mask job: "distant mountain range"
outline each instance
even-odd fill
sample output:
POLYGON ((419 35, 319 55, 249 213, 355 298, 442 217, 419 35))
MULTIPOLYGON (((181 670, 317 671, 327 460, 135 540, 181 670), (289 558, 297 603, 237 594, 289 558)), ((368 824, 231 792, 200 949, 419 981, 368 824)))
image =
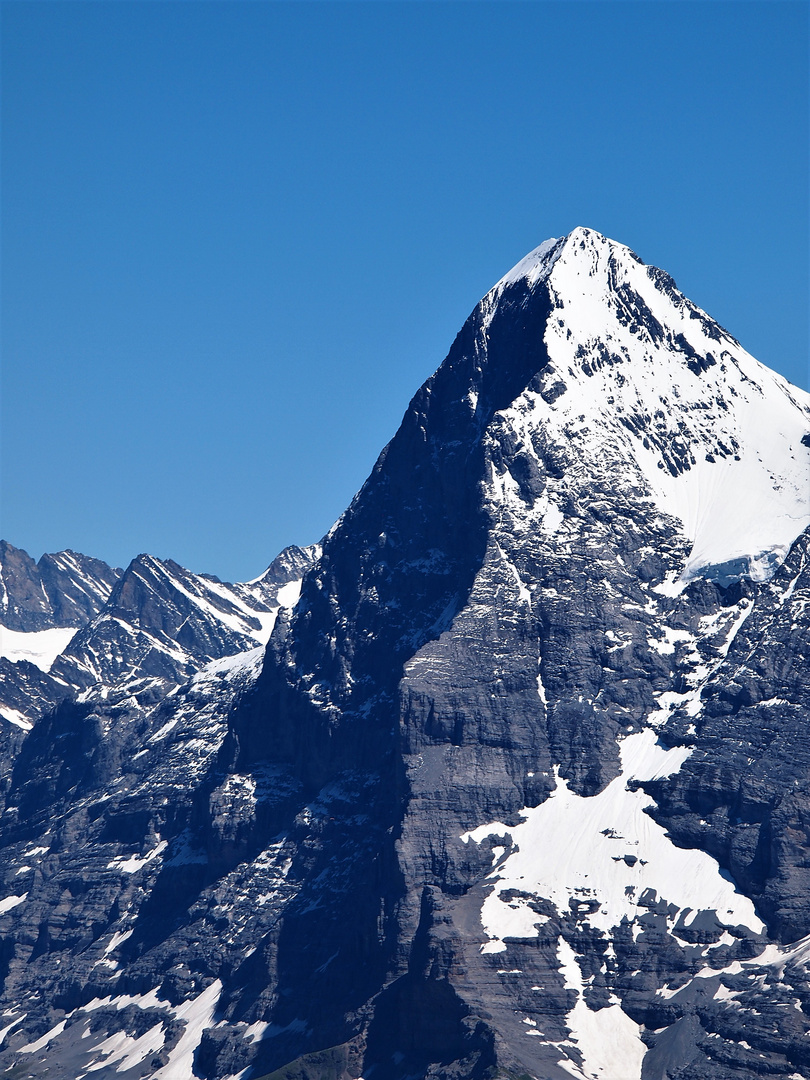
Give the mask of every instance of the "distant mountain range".
POLYGON ((206 1080, 732 1080, 810 1078, 810 397, 750 357, 735 339, 680 293, 670 277, 599 233, 580 228, 529 253, 473 309, 440 368, 416 394, 361 491, 319 546, 285 549, 255 582, 231 585, 142 554, 124 571, 70 551, 34 560, 9 544, 0 545, 0 800, 0 1074, 16 1078, 206 1080))

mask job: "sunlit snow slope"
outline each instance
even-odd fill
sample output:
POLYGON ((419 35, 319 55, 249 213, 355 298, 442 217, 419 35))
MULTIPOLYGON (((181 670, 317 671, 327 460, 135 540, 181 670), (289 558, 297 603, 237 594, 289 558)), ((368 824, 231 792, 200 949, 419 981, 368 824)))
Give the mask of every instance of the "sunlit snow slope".
POLYGON ((638 486, 648 486, 660 510, 678 518, 693 547, 681 581, 700 575, 726 580, 747 576, 761 580, 770 576, 795 538, 810 524, 810 396, 752 358, 740 344, 679 292, 668 274, 641 263, 631 250, 589 229, 579 228, 557 244, 547 241, 509 272, 482 303, 495 306, 505 286, 524 279, 530 285, 546 280, 555 307, 544 337, 552 365, 544 372, 541 392, 526 392, 523 402, 533 408, 527 424, 544 426, 560 440, 574 445, 582 469, 599 459, 612 460, 623 470, 635 465, 638 486))

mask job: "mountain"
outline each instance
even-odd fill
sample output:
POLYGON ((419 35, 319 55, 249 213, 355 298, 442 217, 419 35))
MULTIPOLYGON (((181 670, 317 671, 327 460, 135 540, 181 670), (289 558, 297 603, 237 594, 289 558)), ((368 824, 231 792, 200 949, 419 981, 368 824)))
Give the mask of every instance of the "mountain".
POLYGON ((296 602, 301 578, 319 553, 318 545, 305 549, 292 546, 281 553, 261 576, 248 583, 231 585, 208 575, 196 575, 173 562, 140 554, 125 571, 109 569, 103 562, 72 552, 44 555, 36 565, 25 552, 3 541, 0 547, 0 578, 5 584, 4 622, 0 624, 0 716, 27 731, 42 712, 79 690, 92 692, 145 679, 177 684, 211 661, 245 651, 266 642, 280 606, 296 602), (53 568, 67 568, 60 578, 53 568))
POLYGON ((80 690, 37 719, 15 758, 0 830, 0 967, 5 1015, 0 1067, 21 1076, 310 1080, 438 1078, 442 1080, 741 1080, 810 1077, 810 632, 810 398, 750 357, 730 335, 625 247, 584 228, 532 251, 477 304, 435 375, 416 393, 396 434, 303 577, 296 605, 279 608, 266 647, 247 648, 254 607, 207 579, 190 582, 171 564, 136 561, 56 664, 80 690), (241 638, 244 651, 207 662, 213 619, 241 638), (183 603, 194 603, 195 627, 185 635, 183 603))
POLYGON ((154 704, 212 661, 242 654, 266 642, 280 606, 296 601, 302 575, 319 553, 319 547, 285 549, 259 578, 244 584, 225 584, 208 575, 195 575, 175 563, 140 554, 125 571, 113 570, 100 561, 71 551, 43 556, 37 564, 23 551, 5 542, 0 547, 0 578, 4 583, 6 601, 3 616, 11 626, 0 625, 0 803, 4 798, 24 736, 40 718, 63 701, 131 696, 154 704))
POLYGON ((45 632, 56 629, 81 627, 101 610, 122 572, 97 559, 71 551, 43 555, 37 564, 26 552, 0 540, 0 615, 4 629, 24 633, 45 632))

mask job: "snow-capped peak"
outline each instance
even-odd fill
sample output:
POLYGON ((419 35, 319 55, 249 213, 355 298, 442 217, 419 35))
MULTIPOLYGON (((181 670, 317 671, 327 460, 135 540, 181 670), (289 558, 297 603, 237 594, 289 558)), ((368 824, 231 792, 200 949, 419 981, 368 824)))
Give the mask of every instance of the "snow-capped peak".
POLYGON ((810 523, 810 397, 750 356, 734 338, 679 292, 669 274, 645 265, 629 248, 581 226, 561 240, 548 240, 520 261, 481 302, 489 322, 506 286, 525 279, 531 289, 540 281, 549 289, 552 313, 546 324, 545 342, 550 362, 543 373, 541 392, 526 391, 516 404, 524 430, 530 418, 571 451, 584 469, 596 461, 614 463, 618 476, 648 490, 659 510, 678 519, 693 547, 680 582, 703 574, 725 583, 741 576, 766 579, 783 560, 792 542, 810 523))

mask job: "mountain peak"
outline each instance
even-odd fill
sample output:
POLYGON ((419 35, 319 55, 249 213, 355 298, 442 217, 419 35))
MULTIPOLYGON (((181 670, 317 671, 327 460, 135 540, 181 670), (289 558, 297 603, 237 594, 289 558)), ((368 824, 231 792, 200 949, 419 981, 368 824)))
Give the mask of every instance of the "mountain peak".
POLYGON ((537 391, 526 390, 514 407, 523 415, 519 426, 539 428, 566 449, 574 470, 590 468, 593 461, 609 462, 635 488, 646 488, 659 511, 679 519, 693 549, 679 583, 700 575, 724 580, 742 576, 767 577, 782 562, 792 541, 810 524, 810 457, 805 439, 810 428, 810 397, 758 362, 726 331, 679 291, 669 274, 645 264, 633 251, 593 230, 579 226, 562 239, 545 241, 514 266, 480 302, 486 328, 491 324, 499 305, 521 286, 533 293, 540 286, 551 312, 544 325, 543 342, 549 356, 537 391))
POLYGON ((625 253, 633 261, 640 261, 630 249, 612 240, 595 230, 582 226, 577 226, 568 234, 560 238, 550 237, 528 253, 499 280, 488 295, 496 292, 500 293, 506 285, 513 284, 525 279, 532 285, 545 278, 552 268, 558 257, 564 252, 571 253, 576 257, 581 257, 581 253, 591 249, 595 251, 607 248, 625 253))

